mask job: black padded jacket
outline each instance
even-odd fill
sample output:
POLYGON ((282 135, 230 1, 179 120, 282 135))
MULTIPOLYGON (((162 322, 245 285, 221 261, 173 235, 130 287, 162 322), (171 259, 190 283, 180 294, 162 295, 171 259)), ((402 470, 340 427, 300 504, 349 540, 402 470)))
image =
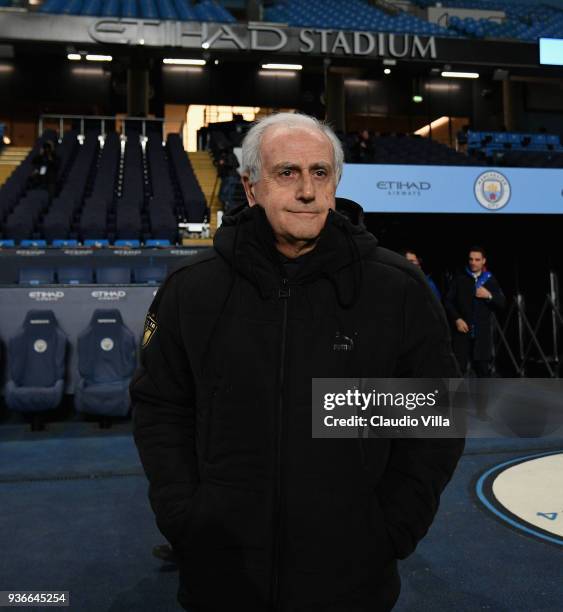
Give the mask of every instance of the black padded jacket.
POLYGON ((402 257, 380 247, 361 222, 360 206, 337 200, 337 210, 330 212, 316 248, 290 280, 285 275, 263 207, 253 206, 225 218, 212 249, 187 261, 167 277, 150 307, 140 366, 130 385, 134 416, 134 437, 149 483, 149 497, 158 526, 180 556, 180 603, 191 610, 217 612, 225 610, 304 612, 340 612, 390 610, 401 589, 396 561, 411 554, 432 523, 442 490, 448 483, 465 445, 462 439, 376 439, 363 446, 353 439, 314 439, 311 434, 311 381, 313 377, 457 377, 445 315, 423 275, 402 257), (353 339, 353 350, 334 350, 341 335, 353 339))

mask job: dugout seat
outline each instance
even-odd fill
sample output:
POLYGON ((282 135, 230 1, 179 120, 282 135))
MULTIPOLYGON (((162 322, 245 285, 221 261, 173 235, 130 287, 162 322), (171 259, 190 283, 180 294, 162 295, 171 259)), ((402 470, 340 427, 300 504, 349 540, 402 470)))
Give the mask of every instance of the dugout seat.
POLYGON ((85 266, 66 266, 58 268, 57 274, 59 283, 64 284, 80 285, 81 284, 91 284, 94 282, 93 273, 93 269, 85 266))
POLYGON ((29 413, 40 412, 57 408, 63 396, 67 339, 66 335, 60 328, 52 310, 29 310, 19 331, 8 342, 8 352, 9 376, 5 389, 5 401, 10 410, 29 413))
POLYGON ((146 266, 135 268, 133 271, 134 283, 152 284, 159 284, 163 282, 167 274, 167 265, 146 265, 146 266))
POLYGON ((125 326, 120 312, 116 309, 99 309, 94 311, 88 327, 79 335, 77 344, 79 380, 75 390, 75 409, 79 412, 104 416, 126 416, 129 410, 130 402, 128 387, 136 366, 136 340, 134 334, 125 326))
POLYGON ((51 268, 31 268, 22 268, 19 270, 18 279, 19 284, 30 285, 53 284, 55 281, 55 271, 51 268))
POLYGON ((131 270, 127 267, 109 267, 101 267, 96 269, 96 280, 98 284, 131 284, 131 270))

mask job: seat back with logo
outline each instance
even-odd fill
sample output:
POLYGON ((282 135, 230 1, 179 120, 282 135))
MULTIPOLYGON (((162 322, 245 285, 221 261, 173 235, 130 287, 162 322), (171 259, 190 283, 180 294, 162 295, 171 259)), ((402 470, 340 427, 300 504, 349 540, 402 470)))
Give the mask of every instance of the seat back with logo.
POLYGON ((120 267, 105 267, 97 268, 96 273, 97 284, 127 284, 131 283, 131 269, 122 266, 120 267))
POLYGON ((31 268, 23 268, 19 270, 19 275, 18 282, 21 284, 31 285, 52 284, 55 282, 55 276, 54 269, 50 268, 31 268))
POLYGON ((80 378, 75 395, 75 406, 77 411, 110 416, 125 416, 129 409, 128 385, 136 366, 136 348, 137 344, 134 334, 125 326, 120 312, 116 309, 96 309, 93 314, 89 326, 78 336, 78 366, 80 378))
POLYGON ((29 310, 18 333, 9 340, 8 348, 9 376, 6 386, 6 403, 10 409, 22 412, 32 412, 53 409, 61 402, 64 385, 65 363, 67 337, 59 327, 54 313, 49 310, 29 310))

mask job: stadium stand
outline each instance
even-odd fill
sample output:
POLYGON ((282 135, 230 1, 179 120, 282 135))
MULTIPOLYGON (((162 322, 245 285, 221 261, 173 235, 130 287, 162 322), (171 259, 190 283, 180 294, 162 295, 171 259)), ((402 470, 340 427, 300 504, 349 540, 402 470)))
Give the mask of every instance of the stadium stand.
POLYGON ((179 220, 201 223, 207 214, 207 203, 178 135, 170 134, 164 146, 161 135, 152 131, 147 138, 131 129, 128 137, 120 137, 113 131, 102 137, 94 130, 87 131, 82 139, 75 130, 65 133, 55 152, 58 161, 56 190, 51 203, 47 190, 31 187, 28 180, 33 168, 33 159, 44 141, 57 142, 55 132, 46 132, 28 155, 0 190, 0 239, 20 242, 26 240, 46 240, 50 245, 69 246, 64 241, 73 241, 98 246, 105 240, 117 245, 135 246, 152 239, 151 247, 177 243, 179 220))
MULTIPOLYGON (((540 2, 534 3, 518 2, 518 0, 449 0, 442 5, 450 8, 503 11, 506 16, 502 23, 483 18, 479 18, 450 16, 448 22, 448 26, 461 35, 478 38, 488 38, 511 39, 526 41, 534 41, 541 37, 560 36, 563 26, 563 12, 554 7, 540 2)), ((435 5, 434 0, 415 0, 417 5, 424 8, 435 5)))
POLYGON ((470 155, 480 164, 489 164, 518 167, 557 168, 563 168, 563 149, 559 136, 555 134, 537 133, 493 132, 469 131, 467 135, 467 148, 470 155))
POLYGON ((128 386, 136 366, 136 347, 137 341, 134 335, 125 325, 120 311, 116 309, 99 309, 94 311, 88 327, 79 335, 77 343, 79 379, 75 392, 74 404, 77 412, 108 416, 126 416, 130 406, 128 386))
MULTIPOLYGON (((396 5, 384 2, 377 6, 364 0, 279 0, 270 6, 265 5, 264 20, 299 27, 311 27, 415 34, 427 36, 485 38, 534 41, 541 37, 559 37, 563 28, 563 11, 546 3, 533 3, 516 0, 451 0, 441 5, 454 9, 475 10, 475 16, 461 17, 449 15, 446 23, 438 24, 425 19, 423 10, 437 5, 434 0, 413 0, 396 5), (478 11, 493 10, 504 12, 505 16, 500 23, 496 20, 480 17, 478 11)), ((36 9, 38 13, 98 17, 174 20, 201 22, 231 23, 236 22, 235 18, 218 0, 204 0, 196 4, 186 0, 47 0, 36 9)), ((16 6, 15 2, 0 0, 0 7, 16 6)))
POLYGON ((48 0, 39 7, 38 11, 44 13, 122 18, 145 19, 154 19, 228 23, 236 21, 231 13, 220 4, 212 0, 204 0, 196 4, 183 0, 125 0, 48 0))
POLYGON ((54 313, 49 310, 29 310, 26 315, 20 331, 8 341, 8 350, 9 376, 4 390, 6 404, 10 410, 21 412, 40 412, 56 408, 61 401, 63 393, 67 339, 65 334, 59 327, 54 313))
POLYGON ((288 0, 280 2, 265 10, 265 21, 286 23, 291 26, 329 28, 417 34, 430 36, 434 35, 446 37, 460 35, 448 29, 405 12, 401 12, 396 15, 392 15, 369 4, 362 0, 350 0, 345 3, 335 0, 288 0))
MULTIPOLYGON (((465 36, 481 38, 519 39, 525 41, 533 41, 541 37, 560 36, 563 26, 563 11, 544 4, 532 5, 511 0, 499 0, 492 2, 485 0, 451 0, 441 5, 453 8, 505 11, 506 17, 501 24, 489 19, 449 17, 447 28, 406 12, 391 14, 359 0, 350 1, 344 5, 337 0, 331 0, 327 2, 302 0, 289 0, 279 3, 266 10, 267 21, 286 23, 291 26, 303 26, 325 28, 334 28, 443 36, 465 36)), ((414 4, 422 8, 437 5, 433 0, 415 0, 414 4)))
POLYGON ((444 145, 427 138, 403 134, 393 135, 370 135, 364 147, 360 147, 360 142, 358 134, 346 134, 342 139, 346 163, 404 164, 421 165, 478 165, 475 160, 444 145))

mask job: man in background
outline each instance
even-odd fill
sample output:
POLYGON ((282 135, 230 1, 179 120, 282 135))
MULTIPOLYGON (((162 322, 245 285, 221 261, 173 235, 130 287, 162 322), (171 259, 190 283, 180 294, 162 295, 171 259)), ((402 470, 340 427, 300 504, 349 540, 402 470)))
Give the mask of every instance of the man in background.
MULTIPOLYGON (((422 270, 422 259, 418 257, 418 256, 414 249, 408 248, 404 248, 400 253, 409 261, 422 270)), ((441 294, 437 286, 432 278, 430 274, 425 274, 427 280, 432 290, 439 300, 441 301, 441 294)))
MULTIPOLYGON (((470 366, 476 377, 483 378, 490 376, 493 342, 492 329, 492 316, 505 307, 506 299, 495 277, 486 268, 486 252, 481 246, 474 246, 469 249, 468 263, 464 270, 454 277, 445 300, 445 305, 452 327, 452 346, 462 374, 466 374, 470 366)), ((477 415, 484 419, 486 410, 485 401, 478 402, 477 415)))

